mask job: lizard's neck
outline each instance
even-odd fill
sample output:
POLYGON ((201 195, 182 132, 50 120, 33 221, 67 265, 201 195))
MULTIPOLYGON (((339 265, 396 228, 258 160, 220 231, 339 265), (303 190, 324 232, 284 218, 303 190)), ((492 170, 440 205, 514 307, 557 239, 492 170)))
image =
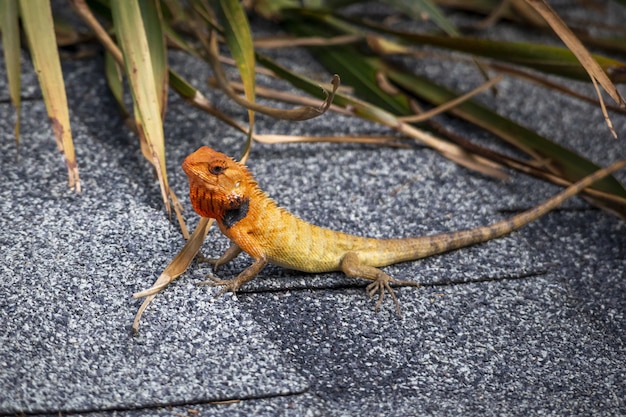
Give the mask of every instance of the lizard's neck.
POLYGON ((223 217, 223 204, 213 198, 213 194, 208 192, 204 187, 196 183, 190 183, 190 200, 195 211, 202 216, 219 220, 223 217))
POLYGON ((195 211, 202 216, 216 219, 223 229, 228 229, 240 221, 248 216, 251 205, 251 200, 258 199, 260 195, 264 195, 258 188, 257 184, 252 179, 245 183, 245 187, 241 186, 235 191, 229 194, 220 194, 213 192, 201 183, 194 181, 190 181, 190 199, 195 211))

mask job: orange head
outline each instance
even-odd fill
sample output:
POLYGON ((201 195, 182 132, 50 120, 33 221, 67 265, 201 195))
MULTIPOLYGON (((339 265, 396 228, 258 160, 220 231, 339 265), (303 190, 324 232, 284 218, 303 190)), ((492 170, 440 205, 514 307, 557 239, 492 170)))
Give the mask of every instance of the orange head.
POLYGON ((250 194, 256 186, 252 176, 245 167, 224 154, 216 151, 206 146, 203 146, 185 158, 182 165, 183 170, 188 176, 190 188, 190 198, 195 211, 202 216, 214 218, 228 226, 229 220, 235 219, 239 220, 247 214, 250 194))

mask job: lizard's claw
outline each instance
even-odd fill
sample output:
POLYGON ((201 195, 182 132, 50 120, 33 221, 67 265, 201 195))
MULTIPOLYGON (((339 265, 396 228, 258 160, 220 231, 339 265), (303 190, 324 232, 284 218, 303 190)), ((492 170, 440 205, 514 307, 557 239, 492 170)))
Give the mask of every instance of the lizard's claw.
POLYGON ((399 280, 395 279, 384 273, 380 272, 377 276, 375 280, 366 287, 366 290, 371 298, 378 293, 378 299, 375 307, 375 311, 378 311, 384 300, 385 292, 389 293, 394 303, 398 316, 402 317, 400 305, 391 285, 392 284, 404 286, 419 286, 419 284, 411 281, 399 280))
POLYGON ((219 266, 223 264, 221 261, 221 258, 211 258, 207 257, 200 253, 198 253, 195 259, 196 263, 205 263, 209 264, 213 266, 213 271, 216 272, 219 266))
POLYGON ((401 316, 401 311, 399 303, 395 294, 393 290, 390 285, 390 283, 393 279, 385 274, 381 274, 378 278, 367 286, 366 290, 371 298, 375 296, 378 292, 378 299, 375 306, 375 310, 377 313, 384 300, 385 292, 388 292, 392 298, 398 315, 401 316))

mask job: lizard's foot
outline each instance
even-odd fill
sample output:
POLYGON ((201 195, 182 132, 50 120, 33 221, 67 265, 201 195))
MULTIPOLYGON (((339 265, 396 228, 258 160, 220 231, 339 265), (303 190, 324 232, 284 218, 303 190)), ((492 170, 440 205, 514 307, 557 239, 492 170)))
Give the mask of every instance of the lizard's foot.
POLYGON ((385 292, 388 292, 392 298, 398 315, 401 316, 401 311, 399 303, 395 294, 390 284, 393 280, 389 275, 383 273, 379 273, 377 278, 365 288, 371 298, 378 293, 378 300, 375 306, 375 310, 377 313, 384 300, 385 292))
POLYGON ((398 315, 401 316, 401 311, 399 303, 391 285, 406 286, 419 286, 419 284, 411 281, 401 280, 395 279, 379 269, 362 263, 359 259, 359 255, 354 252, 349 252, 343 256, 341 263, 341 270, 349 277, 363 278, 373 281, 365 288, 371 298, 378 293, 378 300, 375 306, 375 311, 378 311, 384 300, 385 292, 388 292, 392 298, 398 315))
POLYGON ((204 285, 205 286, 222 287, 219 292, 215 295, 215 299, 216 298, 228 292, 232 292, 234 296, 238 290, 242 285, 235 279, 223 279, 216 277, 212 275, 208 275, 206 281, 202 281, 195 284, 200 286, 204 285))
POLYGON ((392 284, 400 286, 419 286, 419 284, 411 281, 399 280, 393 278, 381 271, 380 270, 374 281, 367 286, 366 290, 371 298, 378 293, 378 300, 375 306, 376 313, 384 301, 385 292, 389 293, 394 303, 397 314, 401 317, 402 315, 399 302, 391 285, 392 284))

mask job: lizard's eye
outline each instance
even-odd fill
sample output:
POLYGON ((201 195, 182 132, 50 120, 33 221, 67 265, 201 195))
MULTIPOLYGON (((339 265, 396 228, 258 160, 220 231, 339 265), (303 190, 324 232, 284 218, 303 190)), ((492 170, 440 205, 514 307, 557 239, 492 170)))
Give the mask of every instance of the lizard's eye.
POLYGON ((226 167, 222 165, 213 165, 209 167, 209 172, 215 175, 219 175, 223 173, 226 169, 226 167))

